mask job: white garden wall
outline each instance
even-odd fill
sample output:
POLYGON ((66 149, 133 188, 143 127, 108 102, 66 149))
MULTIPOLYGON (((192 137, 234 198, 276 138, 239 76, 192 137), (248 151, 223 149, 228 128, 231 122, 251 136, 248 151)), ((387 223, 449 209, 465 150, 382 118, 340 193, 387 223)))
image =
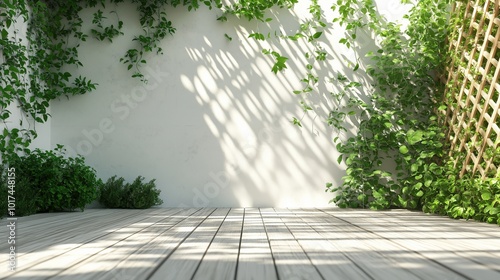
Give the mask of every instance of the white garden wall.
MULTIPOLYGON (((317 117, 312 113, 304 116, 302 130, 289 122, 293 116, 300 118, 303 114, 299 105, 300 98, 291 92, 302 87, 300 80, 305 72, 304 52, 309 51, 310 46, 276 39, 260 44, 247 36, 253 31, 268 32, 267 24, 232 18, 224 24, 215 20, 220 13, 203 8, 189 13, 185 8, 171 9, 167 12, 178 32, 163 42, 164 55, 151 55, 147 57, 148 65, 144 70, 149 79, 148 85, 131 78, 124 65, 117 61, 132 46, 131 37, 140 31, 134 7, 122 5, 115 10, 125 23, 126 34, 110 43, 90 40, 82 45, 80 54, 84 67, 74 72, 87 76, 100 86, 92 93, 52 102, 51 145, 64 144, 71 152, 84 155, 88 164, 96 168, 100 177, 104 179, 116 174, 130 181, 140 174, 149 179, 156 178, 165 207, 188 206, 217 206, 238 207, 261 206, 286 207, 325 207, 333 195, 324 191, 326 182, 340 183, 344 170, 336 161, 338 154, 331 142, 335 132, 326 126, 321 115, 317 117), (277 75, 271 72, 273 60, 260 51, 270 47, 289 57, 287 70, 277 75), (233 37, 231 42, 223 34, 233 37)), ((336 43, 342 35, 337 31, 331 31, 323 39, 324 47, 332 54, 327 63, 317 70, 335 76, 349 67, 345 59, 354 59, 355 55, 336 43)), ((307 17, 308 0, 292 11, 276 10, 271 26, 289 35, 298 30, 299 18, 307 17)), ((380 1, 387 8, 399 1, 380 1)), ((323 111, 326 115, 331 104, 324 101, 323 111)), ((369 82, 365 77, 359 80, 368 86, 369 82)), ((331 90, 326 83, 321 89, 331 90)), ((325 11, 332 4, 325 2, 325 11)), ((92 11, 86 11, 89 19, 92 11)), ((333 15, 324 15, 330 20, 333 15)), ((370 45, 368 36, 365 44, 370 45)))

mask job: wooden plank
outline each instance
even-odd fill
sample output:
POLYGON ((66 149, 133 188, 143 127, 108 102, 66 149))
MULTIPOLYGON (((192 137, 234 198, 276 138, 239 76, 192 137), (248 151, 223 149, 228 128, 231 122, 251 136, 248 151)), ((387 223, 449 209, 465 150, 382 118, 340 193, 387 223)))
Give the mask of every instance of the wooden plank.
POLYGON ((217 231, 221 226, 224 220, 229 212, 229 208, 218 208, 198 226, 192 232, 175 250, 172 254, 167 257, 155 270, 148 279, 150 280, 185 279, 191 279, 193 276, 217 231))
POLYGON ((372 279, 343 252, 337 247, 320 235, 316 228, 324 224, 317 216, 317 211, 293 210, 289 212, 293 215, 282 220, 287 223, 290 230, 297 239, 300 245, 310 258, 312 263, 318 270, 325 279, 372 279))
POLYGON ((238 262, 238 268, 236 278, 238 280, 259 280, 264 279, 269 280, 273 280, 277 279, 277 272, 274 263, 269 242, 259 209, 253 208, 246 208, 245 212, 243 230, 239 257, 238 262))
POLYGON ((456 220, 403 210, 383 211, 325 209, 321 211, 314 209, 264 209, 188 209, 155 209, 140 211, 98 209, 92 212, 45 215, 40 221, 33 217, 22 222, 24 227, 35 229, 44 242, 39 248, 35 248, 36 236, 30 233, 29 248, 37 250, 24 253, 20 259, 19 271, 14 274, 3 273, 7 265, 0 269, 0 277, 12 279, 70 278, 89 279, 332 279, 500 279, 500 228, 494 225, 456 220), (76 235, 65 240, 61 234, 52 242, 45 237, 46 232, 60 234, 62 228, 76 235), (67 214, 74 228, 68 228, 64 221, 67 214), (86 234, 77 235, 78 230, 86 234))
MULTIPOLYGON (((439 278, 464 279, 464 278, 450 270, 441 266, 413 251, 401 246, 374 233, 370 230, 364 230, 363 226, 351 224, 346 220, 347 233, 352 232, 351 239, 347 240, 342 239, 342 232, 330 233, 327 227, 320 226, 317 228, 324 238, 331 240, 339 249, 347 252, 348 256, 373 277, 377 279, 422 279, 439 278)), ((337 215, 345 217, 356 217, 355 220, 360 219, 366 211, 348 211, 326 211, 327 214, 335 213, 337 215)), ((328 220, 337 219, 335 216, 327 217, 323 217, 326 225, 328 220)), ((376 211, 373 215, 378 218, 376 211)), ((369 220, 374 216, 369 215, 369 220)))
POLYGON ((161 263, 162 259, 166 257, 203 221, 213 212, 213 209, 183 209, 183 211, 174 215, 164 215, 165 218, 154 224, 109 247, 105 250, 99 252, 59 274, 53 279, 69 279, 77 274, 79 279, 147 279, 148 275, 154 271, 157 266, 161 263))
POLYGON ((244 209, 240 208, 233 208, 226 217, 223 222, 215 237, 212 241, 192 280, 203 279, 234 279, 235 277, 239 251, 244 209))
MULTIPOLYGON (((93 210, 82 212, 50 213, 37 214, 25 217, 19 217, 17 221, 19 240, 24 242, 23 243, 24 248, 28 248, 32 243, 39 244, 44 242, 44 240, 50 240, 59 236, 56 236, 62 232, 66 233, 77 228, 84 229, 81 224, 85 222, 89 223, 95 220, 101 220, 107 213, 116 211, 112 209, 101 211, 91 211, 93 210), (49 236, 41 236, 37 233, 41 228, 49 236)), ((0 230, 0 234, 3 234, 7 232, 7 228, 2 227, 0 230)), ((7 244, 0 244, 0 250, 4 249, 7 244)), ((128 216, 130 213, 123 213, 122 216, 128 216)))
MULTIPOLYGON (((80 236, 93 231, 93 227, 100 228, 105 230, 124 221, 128 221, 134 216, 140 219, 141 215, 145 215, 151 211, 160 211, 158 210, 129 210, 125 211, 116 209, 100 209, 100 211, 88 211, 81 213, 66 213, 63 215, 55 215, 48 219, 43 219, 43 224, 36 220, 28 221, 19 218, 17 231, 19 243, 22 244, 23 250, 26 253, 43 249, 48 244, 63 244, 68 242, 72 238, 80 236), (43 235, 39 234, 43 231, 43 235)), ((0 250, 4 248, 5 244, 1 244, 0 250)), ((39 216, 37 214, 32 216, 39 216)))
MULTIPOLYGON (((45 228, 41 227, 37 227, 37 236, 32 236, 28 238, 24 236, 25 230, 18 230, 18 263, 17 272, 21 271, 44 261, 49 260, 68 251, 75 249, 90 241, 98 239, 135 221, 144 220, 140 215, 149 215, 165 210, 157 209, 131 211, 127 210, 119 210, 119 215, 114 210, 100 209, 98 216, 93 215, 92 211, 81 213, 67 213, 67 215, 54 215, 52 219, 58 222, 54 223, 49 220, 45 224, 45 228), (74 229, 66 231, 60 229, 65 229, 64 218, 68 215, 81 220, 81 222, 74 224, 74 229), (89 220, 85 215, 96 218, 89 220), (110 214, 106 216, 100 216, 107 213, 110 214), (48 234, 52 232, 52 235, 48 234)), ((37 220, 23 222, 20 227, 28 226, 37 220)), ((0 267, 6 267, 6 260, 1 260, 0 267)))
MULTIPOLYGON (((30 258, 38 257, 42 260, 31 266, 26 270, 22 270, 15 273, 15 277, 30 277, 30 279, 44 279, 50 276, 54 276, 61 272, 73 269, 75 265, 81 262, 83 263, 87 259, 95 257, 94 255, 108 252, 118 247, 126 242, 127 238, 138 236, 140 232, 147 232, 148 228, 165 219, 171 219, 170 215, 178 213, 180 209, 161 209, 154 210, 140 220, 133 223, 123 224, 119 227, 109 232, 103 232, 99 229, 95 229, 92 235, 88 237, 84 236, 74 244, 74 247, 68 250, 68 248, 44 250, 41 254, 30 254, 30 258)), ((94 267, 98 272, 100 268, 105 269, 107 262, 98 262, 94 267)), ((133 252, 133 246, 125 246, 120 247, 127 252, 133 252)), ((112 254, 108 256, 114 257, 112 254)))
MULTIPOLYGON (((472 221, 467 222, 461 221, 454 221, 454 226, 448 226, 445 228, 438 226, 436 232, 426 232, 422 229, 429 227, 426 223, 423 227, 420 223, 413 223, 413 229, 425 233, 417 239, 425 239, 425 243, 445 251, 453 252, 460 257, 468 259, 472 261, 486 266, 490 269, 500 272, 500 231, 498 226, 472 221)), ((402 228, 408 228, 407 222, 401 220, 401 215, 389 215, 390 212, 385 214, 389 217, 388 221, 402 228)), ((444 217, 436 217, 433 220, 435 224, 439 225, 441 224, 436 222, 444 217)), ((423 213, 415 213, 420 216, 423 213)), ((412 241, 417 238, 411 237, 412 241)))
POLYGON ((274 258, 277 271, 280 279, 324 279, 317 269, 314 266, 309 258, 293 235, 282 220, 282 217, 287 215, 286 210, 280 209, 263 209, 261 212, 266 229, 268 233, 271 250, 274 258))
MULTIPOLYGON (((464 253, 458 253, 457 251, 461 245, 447 239, 448 235, 458 234, 453 228, 448 226, 449 230, 445 228, 440 228, 439 230, 425 231, 425 227, 415 226, 410 218, 403 223, 390 223, 393 227, 400 229, 399 238, 392 237, 391 241, 402 247, 415 252, 454 271, 458 274, 475 279, 500 279, 500 272, 495 270, 490 267, 490 263, 486 264, 480 262, 464 253), (416 240, 412 232, 420 232, 420 238, 416 240)), ((387 222, 380 221, 377 225, 373 217, 377 215, 382 218, 380 214, 367 215, 368 219, 360 216, 346 215, 342 212, 337 212, 334 216, 340 216, 345 220, 354 225, 361 226, 368 223, 372 225, 370 231, 379 236, 383 237, 388 232, 387 227, 387 222)), ((490 251, 496 251, 495 247, 490 247, 487 249, 483 247, 480 251, 487 257, 490 251)), ((493 259, 485 257, 484 261, 493 259)), ((459 223, 461 221, 453 221, 459 223)), ((478 245, 482 242, 477 242, 478 245)))

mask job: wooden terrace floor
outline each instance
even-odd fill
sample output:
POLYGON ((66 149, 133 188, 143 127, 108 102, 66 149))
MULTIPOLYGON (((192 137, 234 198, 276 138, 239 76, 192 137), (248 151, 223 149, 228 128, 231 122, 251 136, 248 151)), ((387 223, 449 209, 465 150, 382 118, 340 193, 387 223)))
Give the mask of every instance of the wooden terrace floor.
POLYGON ((156 208, 147 210, 88 209, 84 212, 41 214, 18 218, 16 235, 17 257, 17 271, 8 272, 7 218, 1 219, 0 239, 0 278, 5 279, 118 279, 215 279, 278 279, 285 280, 308 279, 440 279, 500 279, 500 227, 471 221, 456 220, 403 210, 383 211, 328 209, 220 208, 184 209, 176 208, 156 208))

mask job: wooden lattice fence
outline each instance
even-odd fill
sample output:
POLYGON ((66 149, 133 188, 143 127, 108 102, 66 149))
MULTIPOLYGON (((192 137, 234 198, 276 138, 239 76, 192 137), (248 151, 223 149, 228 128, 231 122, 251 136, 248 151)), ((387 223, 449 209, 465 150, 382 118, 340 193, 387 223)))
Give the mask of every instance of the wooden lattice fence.
POLYGON ((452 18, 457 17, 458 21, 452 21, 455 27, 449 38, 450 43, 451 61, 447 69, 447 83, 446 96, 448 103, 445 120, 449 128, 448 135, 451 142, 451 156, 455 158, 456 164, 463 166, 460 176, 466 174, 479 175, 483 178, 495 176, 500 170, 500 94, 500 76, 500 42, 499 0, 475 0, 473 1, 456 1, 452 11, 452 18))

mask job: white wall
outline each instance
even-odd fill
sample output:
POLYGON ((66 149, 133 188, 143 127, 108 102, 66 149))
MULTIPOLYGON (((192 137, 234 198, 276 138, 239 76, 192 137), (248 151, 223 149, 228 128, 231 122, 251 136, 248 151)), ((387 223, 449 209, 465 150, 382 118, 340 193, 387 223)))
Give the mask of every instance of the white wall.
MULTIPOLYGON (((311 46, 274 39, 270 46, 290 58, 287 71, 275 75, 271 71, 273 60, 261 53, 262 47, 269 48, 269 43, 258 43, 246 37, 254 30, 267 31, 266 24, 233 19, 226 23, 216 22, 217 12, 202 8, 194 12, 187 12, 185 8, 169 9, 168 16, 177 29, 177 33, 163 42, 164 55, 148 55, 148 66, 143 70, 149 77, 148 85, 132 78, 119 59, 132 44, 131 38, 139 29, 134 7, 122 5, 116 10, 125 23, 126 34, 112 44, 90 40, 81 47, 81 59, 85 66, 76 73, 85 75, 99 84, 97 92, 52 102, 51 145, 64 144, 75 153, 84 155, 88 163, 96 168, 100 177, 104 179, 116 174, 131 181, 138 175, 157 179, 157 186, 162 190, 163 206, 230 206, 319 207, 326 206, 333 195, 324 191, 326 182, 340 183, 345 170, 335 162, 339 155, 331 141, 334 133, 322 120, 332 103, 322 102, 319 118, 310 113, 304 117, 302 130, 292 126, 289 119, 303 116, 298 99, 291 91, 300 88, 305 66, 303 54, 311 46), (225 38, 224 33, 234 38, 231 42, 225 38)), ((334 55, 317 70, 330 77, 347 68, 345 58, 352 59, 354 55, 337 44, 341 34, 329 30, 328 37, 323 38, 323 46, 334 55)), ((300 21, 296 18, 306 16, 309 3, 306 1, 291 13, 284 10, 274 12, 272 25, 289 35, 298 30, 300 21)), ((362 77, 361 82, 368 84, 368 80, 362 77)), ((328 90, 326 83, 322 88, 328 90)))

